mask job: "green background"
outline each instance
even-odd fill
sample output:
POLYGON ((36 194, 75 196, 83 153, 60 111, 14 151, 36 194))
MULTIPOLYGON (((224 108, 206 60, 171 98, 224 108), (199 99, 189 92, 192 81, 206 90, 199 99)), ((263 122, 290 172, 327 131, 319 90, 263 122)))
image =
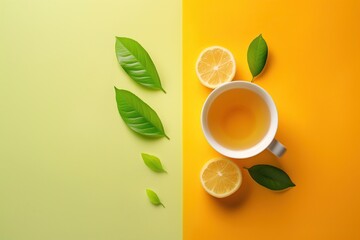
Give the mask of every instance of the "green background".
POLYGON ((0 92, 0 239, 6 240, 109 239, 182 239, 181 119, 181 0, 130 0, 124 1, 46 0, 0 0, 0 79, 1 83, 0 92), (159 91, 150 91, 132 82, 118 65, 114 51, 115 35, 130 37, 139 41, 149 52, 158 69, 166 94, 159 91), (114 86, 132 91, 155 109, 163 121, 166 132, 171 139, 146 140, 130 131, 121 120, 117 111, 114 93, 114 86), (141 152, 157 155, 163 162, 168 174, 155 174, 145 167, 140 156, 141 152), (149 187, 156 191, 165 205, 166 209, 150 205, 144 190, 149 187))

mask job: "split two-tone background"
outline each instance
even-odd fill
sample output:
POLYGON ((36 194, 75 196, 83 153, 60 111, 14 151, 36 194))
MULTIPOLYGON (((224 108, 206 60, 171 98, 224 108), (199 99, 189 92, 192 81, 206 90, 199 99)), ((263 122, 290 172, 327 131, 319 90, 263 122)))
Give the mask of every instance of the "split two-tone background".
POLYGON ((194 240, 213 239, 360 239, 360 191, 358 185, 360 162, 360 112, 360 59, 360 2, 355 0, 337 1, 241 1, 117 0, 94 1, 90 0, 0 0, 0 240, 110 240, 114 239, 135 240, 149 239, 153 240, 178 239, 194 240), (210 90, 200 85, 196 77, 194 67, 197 56, 203 48, 213 45, 221 45, 232 51, 237 63, 236 79, 251 79, 246 60, 247 45, 261 32, 269 45, 269 56, 266 70, 255 82, 272 94, 279 111, 279 130, 277 136, 288 148, 286 155, 279 161, 266 152, 252 159, 236 161, 240 167, 263 163, 273 164, 286 170, 298 186, 286 192, 274 193, 255 184, 243 170, 243 186, 233 197, 221 200, 212 198, 203 191, 199 182, 199 171, 206 161, 219 155, 207 145, 200 128, 200 109, 210 90), (124 36, 136 39, 148 50, 156 65, 167 94, 145 90, 130 80, 118 65, 114 51, 115 36, 124 36), (118 115, 113 86, 130 90, 143 99, 159 113, 170 139, 146 140, 129 131, 118 115), (168 173, 159 175, 147 170, 141 159, 140 152, 146 152, 160 157, 168 173), (153 188, 159 195, 167 208, 156 208, 149 203, 145 193, 145 188, 153 188))

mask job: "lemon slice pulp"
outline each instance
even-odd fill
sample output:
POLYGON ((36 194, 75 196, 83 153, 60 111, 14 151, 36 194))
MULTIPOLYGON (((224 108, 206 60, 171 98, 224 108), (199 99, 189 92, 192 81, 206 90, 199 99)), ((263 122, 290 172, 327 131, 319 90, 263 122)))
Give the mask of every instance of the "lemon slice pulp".
POLYGON ((232 81, 235 75, 236 67, 235 60, 231 52, 225 48, 218 46, 215 46, 204 49, 201 53, 196 64, 196 73, 201 83, 205 86, 213 89, 219 86, 224 83, 232 81))
POLYGON ((242 180, 242 175, 240 170, 238 166, 230 160, 225 158, 218 158, 209 161, 204 165, 201 171, 200 176, 201 183, 204 189, 211 195, 218 198, 223 198, 228 196, 236 192, 239 188, 241 184, 242 180))

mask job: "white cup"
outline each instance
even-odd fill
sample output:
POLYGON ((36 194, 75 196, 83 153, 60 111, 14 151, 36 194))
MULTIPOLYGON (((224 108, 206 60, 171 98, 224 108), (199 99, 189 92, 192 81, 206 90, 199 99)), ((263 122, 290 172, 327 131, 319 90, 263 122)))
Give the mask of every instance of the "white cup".
POLYGON ((201 121, 202 129, 206 139, 211 146, 218 152, 223 155, 231 158, 242 159, 251 157, 256 155, 266 149, 272 152, 275 156, 280 157, 285 153, 286 149, 283 145, 274 138, 277 130, 278 124, 278 115, 276 107, 274 102, 271 97, 264 89, 257 85, 247 81, 235 81, 226 83, 215 89, 211 93, 206 100, 203 106, 201 116, 201 121), (252 146, 246 149, 236 150, 227 148, 219 143, 212 135, 209 129, 207 116, 212 104, 216 98, 227 91, 231 90, 234 89, 245 89, 250 90, 255 93, 263 99, 267 106, 270 114, 270 122, 269 127, 266 133, 262 139, 252 146))

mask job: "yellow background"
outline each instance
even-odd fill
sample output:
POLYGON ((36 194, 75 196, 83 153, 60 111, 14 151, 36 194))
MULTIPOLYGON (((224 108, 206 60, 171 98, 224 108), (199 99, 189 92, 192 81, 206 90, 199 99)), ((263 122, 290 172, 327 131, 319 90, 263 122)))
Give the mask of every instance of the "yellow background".
POLYGON ((360 239, 360 195, 359 191, 360 147, 360 98, 359 94, 360 90, 360 2, 355 0, 341 1, 285 1, 275 0, 261 1, 257 0, 245 1, 184 0, 183 7, 183 74, 184 168, 184 240, 216 239, 360 239), (268 190, 258 185, 250 179, 248 173, 243 170, 243 184, 237 194, 227 199, 215 199, 204 192, 199 181, 199 171, 206 161, 219 155, 207 143, 200 129, 200 113, 202 105, 210 91, 199 83, 195 74, 195 61, 203 48, 213 45, 221 45, 232 51, 235 56, 237 64, 236 79, 250 80, 251 76, 247 66, 246 55, 248 44, 261 33, 266 40, 269 48, 269 55, 267 65, 262 75, 254 81, 267 90, 272 96, 278 108, 279 118, 278 139, 287 146, 288 151, 284 157, 278 160, 266 152, 247 160, 234 160, 241 167, 264 163, 273 164, 285 170, 297 185, 294 189, 279 193, 268 190))
POLYGON ((87 0, 0 0, 0 110, 0 240, 97 240, 182 239, 181 143, 181 1, 177 0, 107 0, 103 1, 87 0), (166 132, 171 139, 146 140, 131 132, 120 118, 116 105, 114 86, 132 91, 154 108, 162 119, 166 132), (167 93, 150 91, 134 83, 118 65, 115 54, 115 36, 124 36, 136 39, 147 49, 157 67, 163 86, 167 93), (154 174, 143 164, 140 152, 158 155, 169 174, 154 174), (151 188, 158 193, 166 208, 152 206, 145 193, 145 188, 151 188))

